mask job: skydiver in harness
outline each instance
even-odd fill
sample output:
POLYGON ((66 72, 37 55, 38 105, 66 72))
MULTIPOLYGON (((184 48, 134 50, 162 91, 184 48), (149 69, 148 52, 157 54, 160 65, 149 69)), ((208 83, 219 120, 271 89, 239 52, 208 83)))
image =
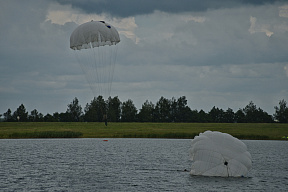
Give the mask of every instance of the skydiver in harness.
POLYGON ((103 117, 103 122, 104 120, 106 127, 107 125, 107 123, 108 119, 106 114, 104 114, 103 117))

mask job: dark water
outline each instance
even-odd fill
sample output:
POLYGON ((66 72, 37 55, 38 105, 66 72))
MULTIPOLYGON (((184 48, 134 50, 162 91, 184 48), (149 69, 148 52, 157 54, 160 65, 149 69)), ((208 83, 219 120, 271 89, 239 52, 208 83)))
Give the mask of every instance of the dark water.
POLYGON ((208 177, 192 176, 187 172, 182 171, 185 169, 189 170, 192 164, 189 159, 189 151, 191 140, 157 139, 110 139, 106 142, 101 139, 19 139, 15 140, 0 140, 0 191, 110 191, 198 191, 287 191, 288 185, 288 142, 280 141, 244 141, 247 145, 253 159, 253 168, 249 174, 249 178, 230 178, 208 177))

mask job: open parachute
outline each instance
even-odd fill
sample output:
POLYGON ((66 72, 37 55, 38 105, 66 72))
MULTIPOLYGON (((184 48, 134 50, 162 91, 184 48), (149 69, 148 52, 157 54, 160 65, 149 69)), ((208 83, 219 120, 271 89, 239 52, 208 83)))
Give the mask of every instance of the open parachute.
POLYGON ((233 177, 238 177, 247 176, 247 174, 252 167, 252 162, 250 153, 247 150, 247 146, 243 142, 232 136, 228 134, 214 131, 207 131, 197 136, 192 140, 191 157, 193 162, 192 167, 190 174, 195 175, 210 176, 233 177))
POLYGON ((113 77, 117 52, 117 48, 116 44, 120 42, 120 38, 118 33, 116 29, 111 25, 103 21, 92 21, 83 24, 77 27, 72 33, 70 37, 70 48, 73 49, 77 59, 84 73, 88 83, 95 97, 100 95, 106 98, 110 96, 111 88, 113 77))

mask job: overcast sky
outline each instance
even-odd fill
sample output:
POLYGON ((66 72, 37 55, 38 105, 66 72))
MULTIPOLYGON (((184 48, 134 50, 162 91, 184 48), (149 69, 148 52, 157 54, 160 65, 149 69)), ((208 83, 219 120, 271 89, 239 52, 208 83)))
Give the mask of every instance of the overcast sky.
POLYGON ((170 99, 174 97, 186 96, 191 109, 202 109, 207 112, 214 106, 225 110, 229 107, 236 111, 240 108, 244 108, 250 101, 271 115, 275 112, 274 107, 283 99, 288 101, 288 3, 284 1, 266 0, 225 0, 221 1, 207 0, 144 0, 57 0, 0 0, 0 115, 10 108, 13 112, 23 103, 29 113, 34 109, 44 114, 58 112, 65 112, 69 103, 77 96, 83 109, 94 97, 87 83, 73 52, 69 47, 69 36, 78 25, 93 20, 104 20, 116 27, 120 34, 121 41, 118 45, 118 51, 111 97, 118 96, 121 101, 132 99, 138 110, 147 99, 155 104, 161 96, 170 99))

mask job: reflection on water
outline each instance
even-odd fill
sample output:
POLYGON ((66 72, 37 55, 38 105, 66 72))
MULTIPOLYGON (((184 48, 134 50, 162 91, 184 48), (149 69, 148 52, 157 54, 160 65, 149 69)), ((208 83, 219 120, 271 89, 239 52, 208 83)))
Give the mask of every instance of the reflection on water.
POLYGON ((101 139, 29 139, 23 140, 0 140, 0 191, 192 191, 252 191, 256 190, 263 191, 284 191, 288 183, 288 142, 278 141, 244 141, 246 144, 252 156, 253 162, 253 167, 248 178, 229 178, 211 177, 191 176, 185 169, 190 169, 192 163, 189 159, 189 151, 191 140, 163 139, 109 139, 106 142, 101 139))

